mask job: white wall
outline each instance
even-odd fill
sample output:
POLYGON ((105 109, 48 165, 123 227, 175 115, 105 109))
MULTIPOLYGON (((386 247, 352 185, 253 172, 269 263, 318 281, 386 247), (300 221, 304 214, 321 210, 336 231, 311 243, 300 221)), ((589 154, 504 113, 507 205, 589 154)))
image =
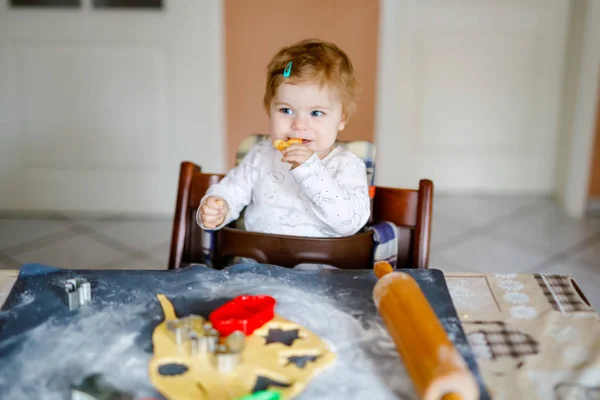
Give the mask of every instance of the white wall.
MULTIPOLYGON (((565 78, 568 85, 575 85, 574 99, 565 99, 573 102, 572 116, 567 116, 571 121, 570 125, 566 120, 565 133, 565 157, 566 161, 565 176, 560 179, 561 184, 559 196, 568 215, 578 218, 584 217, 586 211, 590 170, 594 137, 598 94, 598 89, 600 85, 600 0, 590 0, 587 5, 584 19, 577 22, 583 23, 583 29, 579 59, 579 65, 571 69, 569 75, 565 78)), ((578 7, 584 7, 578 3, 575 9, 574 18, 580 18, 582 11, 578 7)))
POLYGON ((557 184, 556 195, 563 202, 565 192, 569 162, 570 158, 571 142, 573 138, 572 128, 575 115, 575 110, 578 86, 578 81, 581 65, 581 61, 583 46, 583 39, 585 28, 586 14, 589 4, 589 0, 576 0, 570 2, 569 30, 567 42, 566 61, 565 72, 563 81, 562 98, 561 106, 562 110, 560 124, 559 143, 557 157, 557 184))
POLYGON ((376 124, 377 168, 376 178, 379 185, 398 187, 415 187, 421 178, 433 179, 437 192, 495 194, 552 194, 556 185, 556 151, 560 116, 561 90, 568 19, 568 3, 564 0, 479 1, 463 0, 381 0, 380 49, 376 124))
POLYGON ((92 10, 87 0, 83 9, 10 9, 5 1, 0 2, 0 209, 25 210, 172 213, 174 209, 179 163, 184 160, 195 161, 208 171, 222 171, 224 167, 224 83, 222 0, 169 0, 164 10, 92 10))
MULTIPOLYGON (((80 10, 10 10, 6 1, 0 2, 0 209, 150 212, 172 212, 179 161, 187 159, 201 164, 206 171, 225 171, 223 0, 169 0, 166 9, 158 12, 97 12, 87 6, 80 10), (121 107, 111 114, 111 106, 121 107)), ((600 43, 599 0, 571 0, 570 34, 566 38, 567 0, 486 1, 382 0, 377 118, 378 184, 414 187, 421 176, 436 180, 438 191, 524 192, 536 176, 521 173, 542 166, 545 173, 539 191, 556 191, 574 215, 582 215, 590 160, 585 154, 592 139, 590 126, 597 94, 600 43), (498 78, 487 86, 472 84, 472 75, 491 75, 498 78), (452 85, 463 87, 465 95, 456 102, 448 102, 456 91, 452 85), (467 116, 473 105, 484 111, 472 119, 467 116), (524 99, 519 97, 519 81, 526 87, 524 99), (522 105, 527 112, 510 106, 511 99, 522 105), (533 132, 524 118, 531 112, 533 132), (491 116, 500 123, 486 128, 491 116), (503 89, 504 98, 493 95, 503 89), (501 79, 510 79, 510 85, 504 85, 501 79), (562 41, 568 40, 566 55, 562 41), (562 60, 567 60, 563 75, 562 60)))

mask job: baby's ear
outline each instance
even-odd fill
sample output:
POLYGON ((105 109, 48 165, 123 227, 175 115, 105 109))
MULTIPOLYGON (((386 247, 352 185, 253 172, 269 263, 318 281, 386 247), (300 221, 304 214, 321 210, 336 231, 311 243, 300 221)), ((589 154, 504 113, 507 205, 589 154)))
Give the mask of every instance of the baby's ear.
POLYGON ((344 130, 346 122, 346 118, 344 114, 343 114, 340 122, 338 126, 338 131, 340 131, 344 130))

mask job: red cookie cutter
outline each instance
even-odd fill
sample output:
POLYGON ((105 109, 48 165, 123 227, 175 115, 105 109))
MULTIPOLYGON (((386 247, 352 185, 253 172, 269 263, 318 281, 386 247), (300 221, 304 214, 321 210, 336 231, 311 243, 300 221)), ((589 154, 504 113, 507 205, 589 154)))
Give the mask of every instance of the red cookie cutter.
POLYGON ((243 295, 235 298, 217 309, 210 314, 209 318, 214 328, 219 332, 221 336, 227 336, 237 330, 242 331, 245 335, 249 335, 274 318, 274 307, 276 302, 274 298, 269 296, 263 295, 253 296, 247 295, 243 295))

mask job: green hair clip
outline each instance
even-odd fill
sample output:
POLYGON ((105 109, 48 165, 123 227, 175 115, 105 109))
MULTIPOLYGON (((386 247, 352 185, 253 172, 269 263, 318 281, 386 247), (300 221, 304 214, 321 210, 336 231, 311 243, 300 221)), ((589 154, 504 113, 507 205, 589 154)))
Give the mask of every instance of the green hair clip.
POLYGON ((292 64, 291 60, 287 65, 283 73, 283 75, 285 78, 289 77, 291 73, 292 64))

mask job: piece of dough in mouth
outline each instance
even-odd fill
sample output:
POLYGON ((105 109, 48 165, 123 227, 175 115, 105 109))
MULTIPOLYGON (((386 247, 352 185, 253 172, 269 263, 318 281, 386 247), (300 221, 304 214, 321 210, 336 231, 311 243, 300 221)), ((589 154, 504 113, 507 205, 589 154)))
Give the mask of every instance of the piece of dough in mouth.
POLYGON ((282 151, 293 144, 301 144, 303 141, 303 139, 297 138, 290 138, 290 139, 286 141, 282 139, 277 139, 273 141, 273 145, 278 151, 282 151))

